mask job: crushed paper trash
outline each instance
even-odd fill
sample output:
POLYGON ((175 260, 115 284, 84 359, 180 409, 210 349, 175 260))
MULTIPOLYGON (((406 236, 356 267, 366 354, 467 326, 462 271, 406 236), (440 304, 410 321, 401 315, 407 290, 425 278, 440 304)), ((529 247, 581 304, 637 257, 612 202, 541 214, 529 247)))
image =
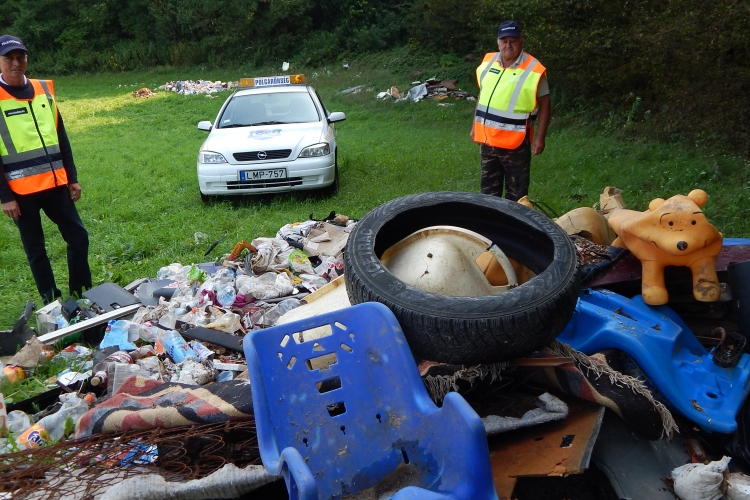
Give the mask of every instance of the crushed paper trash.
POLYGON ((177 81, 168 82, 158 88, 159 89, 178 93, 184 95, 207 94, 215 93, 224 91, 238 87, 238 82, 228 82, 201 80, 175 80, 177 81))

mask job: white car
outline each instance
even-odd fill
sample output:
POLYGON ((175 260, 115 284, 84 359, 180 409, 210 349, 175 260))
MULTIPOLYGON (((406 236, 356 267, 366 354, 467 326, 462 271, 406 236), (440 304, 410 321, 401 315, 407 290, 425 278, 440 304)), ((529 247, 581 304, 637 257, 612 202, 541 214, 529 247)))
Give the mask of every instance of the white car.
POLYGON ((339 179, 335 123, 347 119, 343 112, 329 113, 315 90, 307 84, 304 75, 285 75, 281 76, 240 79, 238 90, 229 96, 219 112, 214 125, 209 121, 200 121, 197 128, 211 132, 199 150, 197 164, 197 172, 201 197, 206 202, 210 196, 255 194, 318 189, 332 193, 338 190, 339 179))

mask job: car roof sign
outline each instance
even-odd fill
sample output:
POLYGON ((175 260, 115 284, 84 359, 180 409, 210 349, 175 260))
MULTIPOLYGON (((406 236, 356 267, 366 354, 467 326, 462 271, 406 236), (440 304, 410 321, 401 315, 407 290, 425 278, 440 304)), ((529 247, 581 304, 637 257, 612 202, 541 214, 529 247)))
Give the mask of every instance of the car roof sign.
POLYGON ((239 88, 256 87, 264 87, 285 85, 306 84, 306 79, 304 75, 300 74, 296 74, 294 75, 285 75, 265 77, 245 78, 241 78, 239 81, 239 88))

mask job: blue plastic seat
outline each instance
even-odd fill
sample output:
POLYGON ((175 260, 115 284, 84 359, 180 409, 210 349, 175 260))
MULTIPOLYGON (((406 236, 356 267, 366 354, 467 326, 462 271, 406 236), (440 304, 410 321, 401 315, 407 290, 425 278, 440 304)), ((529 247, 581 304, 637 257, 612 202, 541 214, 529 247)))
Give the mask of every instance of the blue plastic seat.
POLYGON ((486 435, 480 418, 459 393, 449 393, 440 409, 430 399, 400 327, 392 312, 382 304, 371 302, 250 333, 245 337, 244 347, 249 369, 260 453, 264 465, 271 475, 284 474, 291 499, 321 500, 343 499, 360 494, 404 500, 460 499, 493 500, 498 499, 493 483, 486 435))
POLYGON ((556 339, 588 355, 607 349, 618 349, 630 355, 673 408, 708 432, 731 433, 737 429, 736 417, 750 390, 750 355, 742 354, 737 365, 729 368, 721 367, 713 362, 712 353, 705 349, 687 325, 673 310, 666 306, 648 306, 640 295, 630 299, 607 290, 583 289, 581 293, 572 319, 556 339))

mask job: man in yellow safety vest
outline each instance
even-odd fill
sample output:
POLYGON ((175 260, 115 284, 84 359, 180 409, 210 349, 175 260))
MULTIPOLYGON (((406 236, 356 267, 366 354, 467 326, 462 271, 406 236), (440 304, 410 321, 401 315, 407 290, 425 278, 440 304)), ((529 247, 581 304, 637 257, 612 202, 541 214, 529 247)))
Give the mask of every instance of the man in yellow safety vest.
POLYGON ((67 245, 67 257, 70 293, 79 296, 92 285, 88 257, 89 238, 74 204, 81 198, 81 191, 69 141, 56 104, 53 81, 28 79, 25 75, 28 64, 28 50, 18 37, 3 34, 0 38, 0 200, 3 212, 16 224, 39 293, 47 304, 62 294, 56 285, 46 249, 40 211, 56 224, 67 245))
POLYGON ((498 28, 498 53, 487 53, 476 71, 480 93, 475 112, 471 134, 472 140, 480 145, 481 167, 480 189, 482 193, 502 197, 505 182, 505 198, 516 201, 529 193, 531 155, 541 154, 545 148, 545 138, 551 114, 551 105, 545 67, 534 57, 523 51, 523 38, 520 25, 513 21, 505 21, 498 28), (534 128, 534 120, 538 120, 538 125, 534 128))

